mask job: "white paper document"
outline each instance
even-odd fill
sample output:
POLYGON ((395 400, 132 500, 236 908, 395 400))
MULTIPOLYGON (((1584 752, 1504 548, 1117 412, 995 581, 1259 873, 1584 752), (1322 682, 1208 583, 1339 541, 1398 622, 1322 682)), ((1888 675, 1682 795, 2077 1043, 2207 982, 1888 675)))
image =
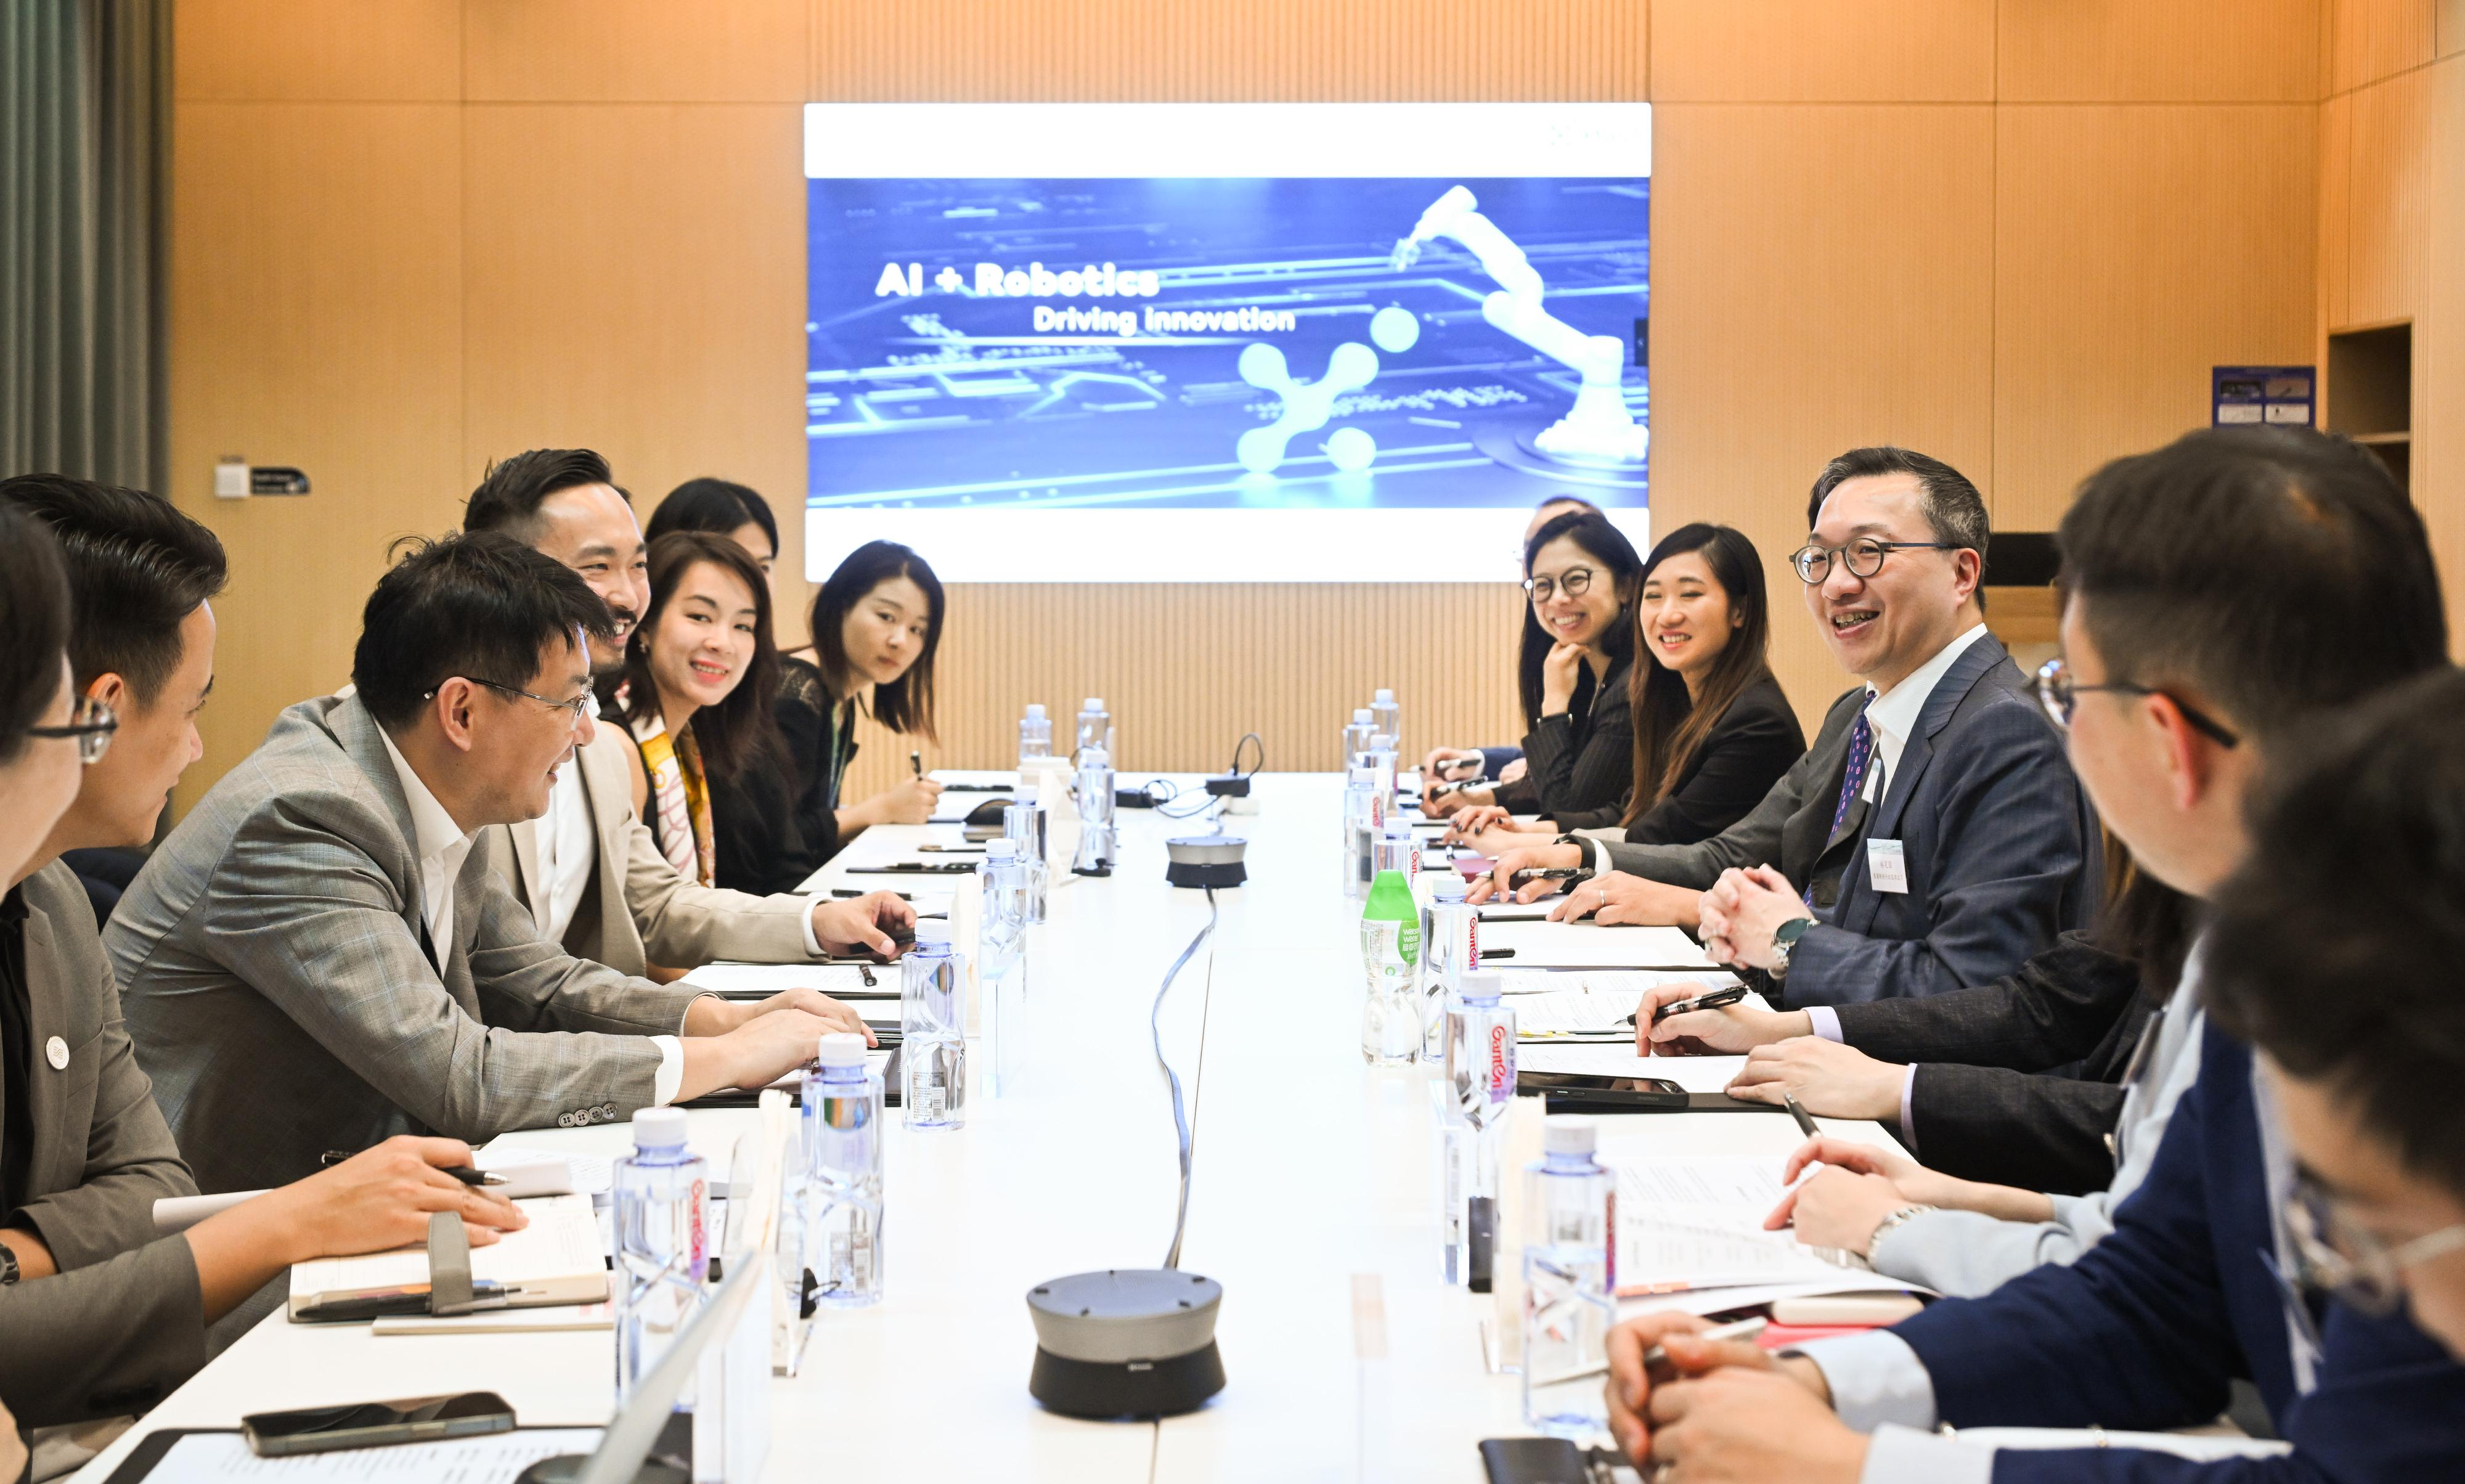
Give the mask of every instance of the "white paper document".
POLYGON ((1792 1232, 1763 1230, 1763 1222, 1785 1195, 1780 1160, 1763 1157, 1620 1161, 1612 1154, 1608 1158, 1616 1180, 1617 1286, 1621 1296, 1757 1283, 1826 1280, 1844 1268, 1799 1243, 1792 1232))
POLYGON ((612 1190, 612 1160, 606 1156, 519 1145, 501 1137, 479 1149, 474 1156, 474 1166, 484 1171, 508 1171, 532 1167, 555 1162, 566 1166, 568 1193, 604 1196, 612 1190))
MULTIPOLYGON (((513 1285, 546 1282, 606 1273, 606 1251, 588 1194, 544 1197, 520 1203, 530 1223, 521 1230, 504 1233, 498 1242, 471 1250, 473 1279, 513 1285)), ((290 1271, 290 1292, 295 1299, 326 1293, 426 1284, 431 1276, 424 1244, 358 1256, 322 1258, 295 1265, 290 1271)))
POLYGON ((710 963, 690 971, 682 983, 728 997, 765 998, 789 989, 809 988, 839 998, 861 997, 871 993, 897 996, 900 971, 894 965, 870 965, 875 984, 864 984, 865 964, 781 964, 710 963))
POLYGON ((599 1446, 602 1429, 524 1429, 480 1437, 269 1458, 256 1456, 237 1432, 192 1433, 178 1439, 145 1476, 146 1484, 511 1484, 529 1465, 559 1454, 588 1454, 599 1446))
MULTIPOLYGON (((1644 991, 1673 983, 1700 984, 1708 992, 1737 984, 1736 977, 1724 971, 1603 969, 1518 969, 1504 966, 1509 961, 1499 961, 1500 989, 1507 996, 1558 993, 1573 990, 1596 993, 1618 992, 1640 996, 1644 991)), ((1767 1008, 1761 996, 1749 994, 1743 1004, 1756 1008, 1767 1008)))
POLYGON ((1686 935, 1675 927, 1602 926, 1588 922, 1483 922, 1478 933, 1484 966, 1504 970, 1537 967, 1620 967, 1721 971, 1686 935), (1488 961, 1499 949, 1512 949, 1512 957, 1488 961))

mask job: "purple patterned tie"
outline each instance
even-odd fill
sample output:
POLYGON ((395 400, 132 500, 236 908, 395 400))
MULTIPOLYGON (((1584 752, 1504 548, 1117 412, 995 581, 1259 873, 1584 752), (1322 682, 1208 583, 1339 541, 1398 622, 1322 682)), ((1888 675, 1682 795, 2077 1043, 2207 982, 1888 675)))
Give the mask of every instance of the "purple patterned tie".
MULTIPOLYGON (((1874 749, 1874 735, 1865 708, 1861 707, 1851 735, 1844 776, 1827 839, 1836 836, 1853 805, 1862 789, 1874 749)), ((1811 907, 1812 883, 1810 879, 1801 897, 1811 907)), ((1870 693, 1868 706, 1873 698, 1870 693)))

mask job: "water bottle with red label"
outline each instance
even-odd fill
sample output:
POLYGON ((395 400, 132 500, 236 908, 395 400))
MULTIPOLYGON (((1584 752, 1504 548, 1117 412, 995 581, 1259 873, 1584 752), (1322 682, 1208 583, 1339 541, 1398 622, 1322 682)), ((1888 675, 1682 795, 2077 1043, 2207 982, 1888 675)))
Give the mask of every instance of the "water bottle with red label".
POLYGON ((688 1149, 685 1113, 671 1106, 637 1110, 633 1121, 635 1149, 614 1163, 612 1186, 614 1267, 611 1281, 615 1311, 616 1398, 620 1406, 657 1362, 700 1307, 708 1267, 707 1162, 688 1149))
POLYGON ((1443 1237, 1447 1281, 1466 1283, 1474 1292, 1489 1292, 1505 1117, 1517 1084, 1515 1012, 1503 1004, 1499 974, 1477 970, 1462 973, 1446 1012, 1443 1237))

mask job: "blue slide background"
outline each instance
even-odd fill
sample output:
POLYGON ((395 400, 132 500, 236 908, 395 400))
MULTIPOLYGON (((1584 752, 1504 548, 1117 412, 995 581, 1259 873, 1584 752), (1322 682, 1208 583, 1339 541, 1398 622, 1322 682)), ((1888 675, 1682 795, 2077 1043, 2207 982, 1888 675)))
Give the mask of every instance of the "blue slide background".
MULTIPOLYGON (((1544 278, 1549 311, 1583 331, 1633 342, 1649 308, 1648 179, 1314 179, 809 180, 809 503, 818 507, 948 507, 988 503, 1144 508, 1522 506, 1562 488, 1616 507, 1646 503, 1642 475, 1568 469, 1532 451, 1529 440, 1571 405, 1575 374, 1486 323, 1478 304, 1497 286, 1457 243, 1433 241, 1408 271, 1389 271, 1388 252, 1448 187, 1463 184, 1544 278), (1298 436, 1274 475, 1251 475, 1233 460, 1235 439, 1277 417, 1280 399, 1243 382, 1234 367, 1244 346, 1261 340, 1282 348, 1297 381, 1320 378, 1339 343, 1369 343, 1369 315, 1391 304, 1415 313, 1421 336, 1402 353, 1380 352, 1377 378, 1339 400, 1325 428, 1298 436), (1033 331, 1036 304, 1083 309, 1290 309, 1299 324, 1291 333, 1173 336, 1168 343, 1102 343, 1102 337, 1033 331), (952 267, 970 287, 978 261, 1023 269, 1033 259, 1053 273, 1104 262, 1161 275, 1158 297, 983 298, 935 287, 935 276, 952 267), (1365 472, 1335 472, 1319 446, 1344 426, 1372 433, 1380 452, 1365 472), (922 297, 877 296, 884 264, 922 263, 922 297)), ((1638 422, 1648 417, 1648 380, 1631 347, 1624 392, 1638 422)))

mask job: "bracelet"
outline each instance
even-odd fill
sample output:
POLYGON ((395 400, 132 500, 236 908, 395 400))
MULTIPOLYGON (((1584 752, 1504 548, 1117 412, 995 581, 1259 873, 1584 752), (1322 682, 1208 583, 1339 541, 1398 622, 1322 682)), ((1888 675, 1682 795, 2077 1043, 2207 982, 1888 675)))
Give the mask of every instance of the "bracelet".
POLYGON ((1898 1208, 1887 1214, 1870 1233, 1867 1251, 1870 1261, 1885 1234, 1921 1215, 1935 1211, 1940 1207, 1931 1205, 1912 1204, 1898 1208))

